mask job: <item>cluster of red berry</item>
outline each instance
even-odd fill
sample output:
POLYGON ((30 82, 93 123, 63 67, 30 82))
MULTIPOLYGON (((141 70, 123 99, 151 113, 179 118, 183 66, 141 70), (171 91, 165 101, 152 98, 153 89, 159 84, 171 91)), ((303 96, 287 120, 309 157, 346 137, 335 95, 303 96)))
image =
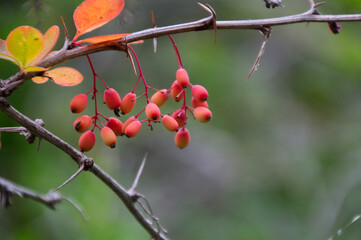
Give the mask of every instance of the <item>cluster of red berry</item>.
MULTIPOLYGON (((87 115, 83 115, 76 119, 74 123, 74 128, 77 132, 82 133, 78 143, 79 147, 82 152, 90 151, 94 146, 96 139, 94 132, 95 127, 99 129, 102 140, 109 147, 114 148, 117 140, 117 136, 124 136, 131 138, 137 135, 141 129, 144 122, 148 122, 148 126, 152 126, 152 123, 161 122, 168 131, 176 132, 174 139, 176 146, 182 149, 188 145, 190 141, 190 136, 189 132, 185 126, 187 119, 187 112, 191 113, 195 119, 201 122, 207 122, 212 119, 212 114, 208 107, 207 98, 208 100, 208 92, 202 85, 191 85, 187 71, 182 66, 180 61, 180 67, 176 73, 176 79, 169 89, 157 90, 149 99, 148 94, 148 89, 155 89, 147 85, 137 57, 133 49, 128 47, 133 53, 137 62, 140 72, 140 74, 133 90, 125 95, 122 100, 116 90, 108 87, 101 78, 106 88, 102 97, 103 101, 109 109, 114 111, 115 115, 119 116, 119 112, 124 115, 130 113, 133 109, 137 101, 137 97, 134 91, 141 77, 146 91, 141 95, 146 97, 146 107, 137 114, 130 117, 123 123, 117 117, 106 117, 97 111, 97 107, 96 98, 99 93, 95 86, 95 78, 99 77, 95 72, 92 66, 94 78, 94 87, 85 94, 78 94, 70 101, 70 110, 74 113, 80 113, 84 111, 88 103, 88 99, 87 95, 92 91, 92 97, 95 101, 95 115, 91 117, 87 115), (165 115, 161 114, 160 107, 166 103, 170 96, 177 102, 183 100, 182 106, 169 115, 165 115), (191 91, 192 98, 191 103, 192 107, 186 104, 186 94, 185 92, 188 87, 191 91), (144 111, 146 119, 140 120, 139 117, 144 111), (99 117, 103 117, 107 124, 103 124, 99 117)), ((178 51, 176 51, 178 59, 180 59, 178 51)))

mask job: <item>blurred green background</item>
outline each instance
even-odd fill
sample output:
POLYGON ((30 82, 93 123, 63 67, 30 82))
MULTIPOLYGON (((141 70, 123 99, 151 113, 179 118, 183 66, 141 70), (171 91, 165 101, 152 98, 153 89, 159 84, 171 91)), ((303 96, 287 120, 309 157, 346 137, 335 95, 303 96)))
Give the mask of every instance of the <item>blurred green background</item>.
MULTIPOLYGON (((327 239, 361 212, 361 40, 360 23, 343 23, 342 33, 335 35, 331 33, 326 23, 310 23, 274 27, 259 68, 249 80, 245 80, 262 44, 262 36, 255 30, 218 30, 216 46, 211 31, 187 33, 175 35, 182 59, 193 84, 203 84, 208 90, 210 108, 213 114, 213 120, 206 125, 189 118, 188 125, 192 140, 186 149, 178 150, 173 143, 174 134, 167 131, 158 123, 151 132, 146 126, 135 139, 120 138, 115 149, 109 149, 98 140, 94 149, 87 154, 126 188, 130 187, 144 153, 148 152, 148 160, 138 190, 147 197, 155 213, 168 231, 170 239, 303 239, 327 239)), ((59 204, 57 210, 53 211, 36 202, 13 197, 13 207, 0 210, 0 239, 151 239, 115 195, 91 174, 85 172, 59 192, 74 199, 81 207, 90 221, 84 222, 78 212, 67 201, 59 204)), ((75 172, 76 166, 69 156, 43 140, 38 153, 35 144, 29 145, 20 134, 3 133, 1 137, 2 145, 0 152, 0 176, 43 193, 55 188, 75 172)), ((9 98, 14 107, 33 119, 40 118, 44 120, 46 128, 76 147, 79 135, 71 128, 76 116, 69 111, 68 104, 73 96, 87 91, 91 85, 91 72, 85 56, 65 63, 83 72, 85 79, 82 84, 70 88, 58 86, 50 82, 40 85, 28 81, 9 98)), ((151 9, 154 13, 157 25, 162 26, 196 20, 208 15, 192 0, 145 1, 127 0, 123 13, 111 23, 85 36, 139 31, 151 26, 151 9)), ((36 26, 43 32, 54 24, 61 26, 60 15, 64 18, 72 37, 75 32, 71 13, 81 1, 66 0, 60 1, 42 0, 43 11, 35 12, 33 1, 0 1, 0 38, 4 39, 11 30, 20 25, 36 26)), ((156 88, 169 88, 177 71, 177 61, 169 39, 161 36, 158 40, 158 53, 154 53, 151 39, 140 45, 134 46, 149 84, 156 88)), ((308 9, 308 0, 284 0, 285 8, 266 9, 262 0, 224 1, 208 0, 209 4, 217 11, 218 20, 251 19, 275 17, 300 13, 308 9)), ((124 53, 108 51, 91 55, 97 73, 111 86, 117 89, 122 96, 133 88, 136 78, 124 53)), ((325 14, 344 14, 361 13, 360 0, 329 1, 318 9, 325 14)), ((361 221, 356 221, 334 239, 361 239, 361 221)), ((0 78, 6 79, 19 69, 8 62, 0 61, 0 78)), ((0 127, 18 125, 0 112, 0 127)), ((177 108, 178 104, 168 103, 161 110, 165 113, 177 108)), ((100 112, 106 115, 113 114, 101 105, 100 112)), ((65 35, 61 34, 56 48, 61 47, 65 35)), ((94 114, 91 105, 85 113, 94 114)), ((140 85, 136 93, 141 94, 143 89, 140 85)))

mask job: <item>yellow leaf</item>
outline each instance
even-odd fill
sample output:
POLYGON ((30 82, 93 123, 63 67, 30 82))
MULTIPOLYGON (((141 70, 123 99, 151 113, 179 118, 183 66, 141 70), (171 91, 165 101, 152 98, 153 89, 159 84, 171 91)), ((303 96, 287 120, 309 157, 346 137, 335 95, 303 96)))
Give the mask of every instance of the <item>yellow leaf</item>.
POLYGON ((49 53, 56 43, 59 35, 59 27, 55 25, 51 27, 50 27, 43 37, 44 37, 44 45, 39 55, 34 59, 27 64, 29 65, 34 65, 40 61, 42 59, 49 53))
POLYGON ((44 68, 36 66, 27 66, 29 67, 25 67, 25 71, 28 72, 37 72, 46 71, 46 68, 44 68))
POLYGON ((32 27, 28 26, 20 26, 11 31, 7 38, 6 43, 6 47, 10 54, 22 64, 22 66, 27 66, 29 62, 36 58, 41 52, 43 48, 43 36, 40 31, 32 27))

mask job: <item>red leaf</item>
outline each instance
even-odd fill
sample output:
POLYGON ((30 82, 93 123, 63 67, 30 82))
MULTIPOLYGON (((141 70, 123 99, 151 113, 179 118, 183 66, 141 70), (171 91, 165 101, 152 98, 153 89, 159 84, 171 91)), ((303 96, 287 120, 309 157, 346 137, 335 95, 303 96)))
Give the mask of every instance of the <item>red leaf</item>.
POLYGON ((73 16, 74 20, 77 30, 77 32, 73 40, 74 41, 81 35, 85 33, 89 32, 107 23, 117 16, 123 10, 124 4, 124 0, 86 0, 77 7, 75 11, 73 16))

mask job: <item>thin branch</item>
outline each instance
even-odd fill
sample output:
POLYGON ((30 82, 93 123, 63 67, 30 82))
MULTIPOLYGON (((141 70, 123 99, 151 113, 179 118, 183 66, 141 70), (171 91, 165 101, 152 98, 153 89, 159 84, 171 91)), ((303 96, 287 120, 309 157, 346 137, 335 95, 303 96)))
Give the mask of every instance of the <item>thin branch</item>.
POLYGON ((144 215, 137 209, 136 204, 133 199, 134 194, 130 195, 126 189, 124 188, 108 174, 98 166, 90 159, 85 156, 79 151, 53 134, 21 113, 11 106, 7 99, 0 97, 0 110, 9 117, 27 129, 33 134, 49 142, 60 149, 74 160, 78 165, 85 164, 84 170, 88 170, 96 176, 112 190, 123 202, 128 209, 148 233, 155 239, 164 240, 169 239, 164 234, 160 233, 144 215))
MULTIPOLYGON (((68 44, 65 43, 63 48, 59 51, 47 57, 38 63, 38 66, 48 68, 77 57, 83 56, 89 54, 110 50, 127 51, 127 44, 137 41, 149 39, 186 32, 210 30, 214 30, 214 23, 216 26, 217 30, 224 29, 253 29, 260 30, 265 26, 269 27, 274 26, 290 24, 314 22, 330 22, 361 21, 361 14, 339 15, 315 15, 312 8, 311 10, 300 14, 282 17, 256 20, 214 21, 214 15, 196 21, 180 24, 162 27, 152 28, 132 33, 132 34, 117 40, 111 40, 70 49, 69 48, 68 44)), ((26 80, 42 74, 41 72, 30 72, 25 74, 24 72, 16 74, 0 84, 0 96, 7 96, 26 80)))
MULTIPOLYGON (((309 11, 295 15, 276 18, 253 20, 215 21, 214 14, 205 18, 196 21, 180 24, 162 27, 152 28, 137 32, 120 39, 102 42, 74 48, 66 40, 62 49, 39 62, 38 66, 47 68, 69 60, 78 57, 93 53, 110 50, 114 50, 127 52, 127 44, 135 41, 155 38, 170 35, 187 32, 221 29, 252 29, 261 30, 266 27, 290 24, 314 22, 330 22, 361 21, 361 14, 343 15, 316 15, 312 12, 317 5, 313 5, 309 11)), ((11 106, 6 98, 18 87, 24 82, 32 77, 42 75, 43 72, 20 72, 4 81, 0 81, 0 110, 9 117, 17 122, 24 127, 31 133, 40 138, 46 140, 61 150, 68 155, 79 165, 85 163, 85 170, 89 170, 109 187, 123 202, 128 209, 149 234, 155 239, 164 240, 168 238, 156 228, 148 220, 136 206, 136 202, 133 201, 132 195, 110 176, 79 151, 67 143, 21 113, 11 106)), ((19 188, 15 187, 22 195, 30 198, 34 198, 45 203, 51 201, 47 198, 34 194, 26 189, 19 188)), ((51 196, 56 199, 58 193, 52 192, 51 196)), ((9 193, 8 188, 5 192, 9 193)))
POLYGON ((40 195, 29 189, 16 184, 10 181, 0 177, 0 188, 2 195, 1 195, 3 204, 5 202, 9 203, 8 199, 4 200, 3 198, 9 198, 11 194, 12 195, 17 195, 23 198, 28 198, 41 203, 54 210, 57 203, 61 201, 63 198, 59 193, 53 192, 49 192, 48 194, 44 195, 40 195))

